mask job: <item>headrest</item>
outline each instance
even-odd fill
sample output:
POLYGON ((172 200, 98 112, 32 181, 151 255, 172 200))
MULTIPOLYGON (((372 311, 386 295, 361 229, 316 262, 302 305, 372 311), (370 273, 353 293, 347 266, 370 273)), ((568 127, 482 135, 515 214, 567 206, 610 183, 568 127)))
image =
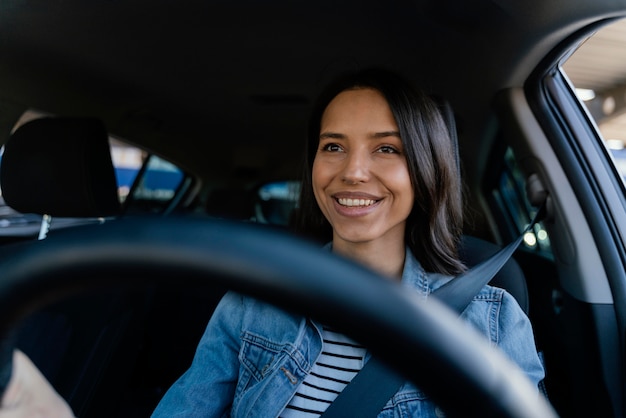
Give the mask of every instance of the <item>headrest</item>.
POLYGON ((89 118, 44 118, 31 121, 21 126, 13 133, 4 147, 0 169, 0 184, 5 202, 12 208, 22 213, 30 213, 45 214, 57 217, 101 217, 117 215, 120 211, 120 204, 117 191, 117 183, 111 157, 106 128, 100 120, 89 118))

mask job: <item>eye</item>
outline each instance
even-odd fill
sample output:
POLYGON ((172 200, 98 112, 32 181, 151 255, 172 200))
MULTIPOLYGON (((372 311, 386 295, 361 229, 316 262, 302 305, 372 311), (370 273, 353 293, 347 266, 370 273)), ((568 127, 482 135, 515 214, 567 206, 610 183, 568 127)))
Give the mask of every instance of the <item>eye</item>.
POLYGON ((387 154, 396 154, 400 153, 400 151, 394 147, 390 145, 383 145, 377 149, 377 152, 387 154))
POLYGON ((321 146, 321 150, 331 152, 340 152, 343 150, 341 146, 339 144, 333 143, 326 143, 328 144, 324 144, 321 146))

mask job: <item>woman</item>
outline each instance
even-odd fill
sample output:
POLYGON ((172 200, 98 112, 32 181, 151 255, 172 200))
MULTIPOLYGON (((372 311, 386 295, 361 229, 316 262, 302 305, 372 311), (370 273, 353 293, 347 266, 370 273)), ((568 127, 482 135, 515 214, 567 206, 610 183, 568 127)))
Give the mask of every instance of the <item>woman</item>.
MULTIPOLYGON (((312 115, 298 229, 301 233, 327 236, 330 250, 363 263, 391 280, 398 280, 424 296, 464 270, 456 251, 462 226, 460 182, 449 134, 437 107, 424 93, 414 90, 401 79, 385 71, 369 70, 342 78, 332 85, 322 96, 312 115)), ((152 416, 316 417, 325 410, 369 358, 365 349, 332 329, 245 296, 229 292, 220 303, 203 336, 190 369, 171 387, 152 416)), ((543 377, 543 369, 536 353, 530 323, 513 298, 502 290, 486 286, 464 312, 463 317, 508 354, 536 385, 543 377)), ((436 416, 435 406, 412 384, 406 382, 380 413, 379 417, 416 416, 423 417, 436 416)))

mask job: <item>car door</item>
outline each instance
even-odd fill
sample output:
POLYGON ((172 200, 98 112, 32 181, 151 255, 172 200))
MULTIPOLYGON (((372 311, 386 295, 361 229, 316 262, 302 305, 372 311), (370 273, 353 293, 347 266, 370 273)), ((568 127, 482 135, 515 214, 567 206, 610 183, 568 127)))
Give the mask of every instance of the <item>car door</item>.
POLYGON ((518 179, 548 195, 548 216, 535 230, 535 235, 517 255, 525 271, 531 296, 530 317, 534 324, 539 348, 544 352, 547 371, 546 383, 551 401, 563 416, 621 416, 623 412, 623 348, 626 322, 626 201, 622 176, 590 111, 580 99, 563 65, 571 51, 601 26, 597 25, 577 33, 559 48, 538 67, 523 87, 506 89, 496 99, 494 107, 495 119, 494 139, 498 144, 493 154, 495 176, 485 176, 482 185, 486 199, 503 234, 504 240, 526 222, 533 207, 515 184, 518 179))

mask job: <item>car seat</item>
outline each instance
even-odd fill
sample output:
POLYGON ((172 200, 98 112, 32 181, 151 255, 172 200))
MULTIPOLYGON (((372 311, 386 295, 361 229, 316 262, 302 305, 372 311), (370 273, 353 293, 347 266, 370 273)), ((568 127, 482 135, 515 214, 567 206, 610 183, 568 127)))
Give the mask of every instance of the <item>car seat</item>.
MULTIPOLYGON (((515 259, 510 258, 488 284, 505 289, 508 292, 515 298, 522 309, 528 314, 529 306, 528 288, 525 276, 521 268, 515 259)), ((459 248, 459 254, 462 261, 469 267, 471 267, 487 259, 499 250, 500 246, 480 238, 463 234, 459 248)), ((455 115, 452 107, 448 101, 438 96, 431 96, 439 108, 449 132, 453 146, 454 156, 460 177, 461 175, 459 146, 458 141, 458 134, 455 115)))
MULTIPOLYGON (((120 213, 120 205, 106 128, 100 120, 88 118, 43 118, 28 122, 15 130, 5 145, 0 170, 0 181, 5 202, 19 212, 43 215, 45 223, 52 226, 50 234, 54 233, 56 217, 63 217, 65 221, 59 224, 66 227, 111 219, 120 213), (68 216, 74 218, 67 223, 68 216)), ((78 299, 59 302, 49 306, 25 319, 17 331, 16 346, 28 355, 71 406, 77 416, 105 416, 108 404, 114 404, 115 385, 121 385, 124 366, 113 367, 112 359, 125 351, 117 349, 129 342, 127 337, 134 334, 145 300, 122 292, 113 291, 105 294, 93 294, 78 299), (96 392, 107 393, 110 397, 98 406, 92 401, 96 392), (104 384, 110 384, 111 391, 102 390, 104 384)))

